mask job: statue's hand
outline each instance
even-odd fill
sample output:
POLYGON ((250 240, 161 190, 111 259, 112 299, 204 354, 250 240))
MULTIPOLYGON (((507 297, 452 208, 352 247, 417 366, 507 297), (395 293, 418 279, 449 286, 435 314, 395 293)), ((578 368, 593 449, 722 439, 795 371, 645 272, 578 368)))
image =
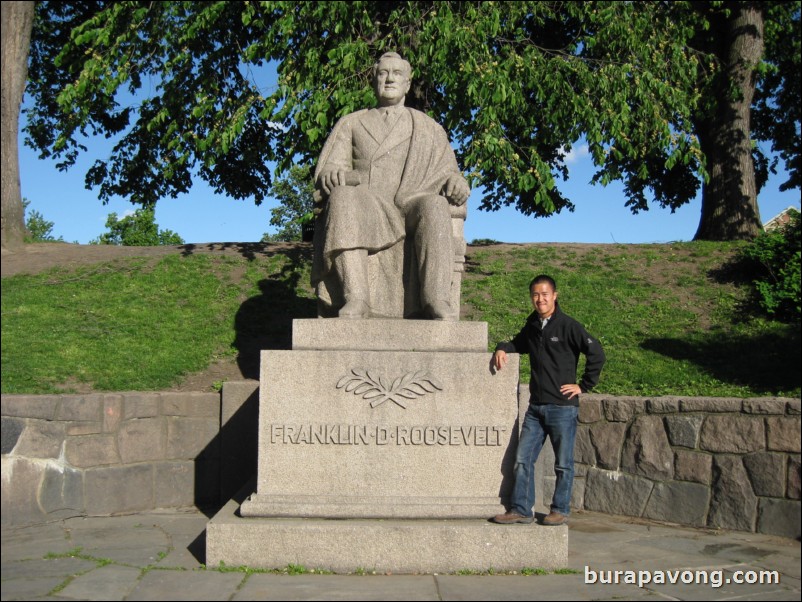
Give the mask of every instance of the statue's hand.
POLYGON ((324 192, 329 195, 334 187, 347 185, 347 177, 349 170, 341 168, 335 168, 321 174, 319 178, 320 185, 324 192))
POLYGON ((459 174, 451 174, 443 187, 443 193, 450 203, 459 206, 463 205, 467 200, 470 194, 470 188, 466 180, 459 174))

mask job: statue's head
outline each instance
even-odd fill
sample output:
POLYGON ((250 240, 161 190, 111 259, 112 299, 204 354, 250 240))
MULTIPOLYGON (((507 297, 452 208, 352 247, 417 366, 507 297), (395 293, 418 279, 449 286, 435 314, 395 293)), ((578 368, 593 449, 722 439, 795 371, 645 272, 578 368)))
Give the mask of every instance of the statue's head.
POLYGON ((411 65, 398 54, 394 52, 388 52, 381 56, 373 68, 373 78, 374 88, 380 106, 391 106, 399 104, 403 104, 405 97, 411 86, 411 65))

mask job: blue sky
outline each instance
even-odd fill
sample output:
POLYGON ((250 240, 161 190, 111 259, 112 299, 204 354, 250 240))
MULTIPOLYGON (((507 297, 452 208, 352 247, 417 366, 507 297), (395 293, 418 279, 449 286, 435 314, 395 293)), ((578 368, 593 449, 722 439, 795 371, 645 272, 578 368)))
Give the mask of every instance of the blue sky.
MULTIPOLYGON (((524 215, 509 207, 495 212, 480 211, 481 190, 474 190, 469 200, 468 218, 465 224, 465 240, 488 239, 513 243, 555 242, 602 243, 660 243, 692 240, 698 226, 701 205, 699 197, 673 213, 656 206, 635 216, 625 207, 622 187, 618 182, 606 187, 589 185, 594 167, 585 145, 578 144, 565 160, 571 177, 559 187, 576 205, 575 213, 565 212, 548 218, 535 218, 524 215)), ((53 236, 62 238, 67 242, 87 243, 104 232, 108 214, 114 212, 121 217, 136 207, 120 197, 103 206, 97 197, 97 192, 84 189, 84 174, 95 159, 109 153, 111 144, 101 137, 84 142, 89 149, 68 172, 57 171, 54 160, 39 160, 37 154, 22 143, 23 137, 20 133, 20 163, 22 196, 31 202, 28 210, 37 210, 46 220, 54 223, 53 236)), ((159 201, 156 211, 156 220, 160 228, 175 231, 188 243, 259 241, 264 233, 275 231, 269 226, 270 210, 277 203, 269 199, 257 207, 252 201, 240 201, 216 194, 197 179, 190 192, 176 199, 168 198, 159 201)), ((789 206, 800 208, 800 191, 778 192, 779 184, 786 179, 782 173, 771 178, 758 198, 761 219, 766 222, 789 206)))

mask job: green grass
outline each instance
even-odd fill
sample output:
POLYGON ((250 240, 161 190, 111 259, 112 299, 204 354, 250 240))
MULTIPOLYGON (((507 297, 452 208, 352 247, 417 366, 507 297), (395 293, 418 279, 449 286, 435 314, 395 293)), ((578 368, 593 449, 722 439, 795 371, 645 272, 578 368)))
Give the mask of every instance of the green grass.
MULTIPOLYGON (((291 319, 315 316, 315 301, 309 285, 309 254, 291 249, 250 258, 199 254, 169 256, 159 259, 129 259, 72 270, 56 270, 41 274, 11 277, 2 279, 2 392, 37 394, 88 390, 103 391, 158 390, 171 387, 188 374, 204 370, 213 360, 239 361, 243 369, 258 370, 258 350, 264 348, 290 348, 291 319)), ((619 395, 760 396, 772 395, 800 397, 800 327, 753 317, 744 310, 750 286, 729 275, 726 266, 740 245, 724 243, 677 243, 662 245, 484 245, 470 247, 463 282, 463 319, 488 322, 489 350, 518 331, 531 310, 527 290, 528 281, 539 272, 549 273, 558 281, 560 306, 603 342, 608 359, 596 392, 619 395)), ((528 381, 528 358, 522 358, 521 379, 528 381)))

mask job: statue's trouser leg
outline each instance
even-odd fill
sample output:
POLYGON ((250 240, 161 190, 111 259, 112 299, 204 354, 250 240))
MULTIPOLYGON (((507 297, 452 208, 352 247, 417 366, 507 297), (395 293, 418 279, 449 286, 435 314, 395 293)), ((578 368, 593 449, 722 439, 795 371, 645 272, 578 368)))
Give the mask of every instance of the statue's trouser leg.
POLYGON ((431 195, 418 198, 406 207, 406 223, 408 235, 414 232, 414 239, 421 294, 421 304, 428 316, 437 319, 453 319, 460 308, 451 308, 451 284, 454 260, 451 221, 451 217, 447 200, 443 196, 431 195))
POLYGON ((339 312, 339 317, 348 318, 359 318, 368 317, 369 313, 368 268, 367 262, 368 252, 364 249, 355 249, 342 252, 334 258, 335 268, 341 279, 344 297, 346 302, 339 312))

